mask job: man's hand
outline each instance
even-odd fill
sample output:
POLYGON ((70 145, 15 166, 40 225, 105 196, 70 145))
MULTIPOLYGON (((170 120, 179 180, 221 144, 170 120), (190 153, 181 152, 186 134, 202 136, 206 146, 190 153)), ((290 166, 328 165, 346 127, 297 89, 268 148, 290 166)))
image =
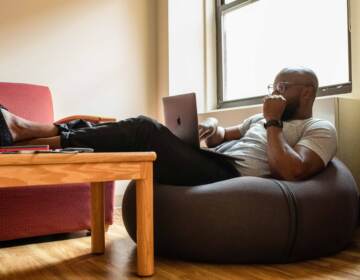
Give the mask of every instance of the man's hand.
POLYGON ((286 100, 283 96, 279 95, 269 95, 264 98, 263 109, 263 115, 266 121, 273 120, 281 120, 281 118, 286 107, 286 100))
POLYGON ((199 124, 199 135, 200 141, 204 140, 206 146, 210 148, 218 145, 226 141, 234 140, 239 139, 243 136, 240 133, 239 126, 235 126, 229 127, 225 129, 224 127, 218 125, 218 119, 210 117, 204 121, 199 124))
POLYGON ((218 125, 218 120, 215 118, 209 117, 211 118, 208 118, 204 121, 198 125, 199 132, 199 136, 200 140, 204 140, 212 136, 216 133, 218 125))

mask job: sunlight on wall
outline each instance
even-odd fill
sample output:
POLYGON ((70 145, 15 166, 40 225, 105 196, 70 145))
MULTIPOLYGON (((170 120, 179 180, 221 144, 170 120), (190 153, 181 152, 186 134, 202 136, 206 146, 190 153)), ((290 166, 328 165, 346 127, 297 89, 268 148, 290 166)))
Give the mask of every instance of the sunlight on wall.
POLYGON ((116 117, 120 119, 140 114, 156 115, 156 99, 156 58, 153 54, 155 50, 155 8, 151 1, 145 0, 122 1, 114 0, 105 1, 87 0, 66 1, 56 0, 22 0, 18 1, 2 0, 0 12, 0 81, 33 83, 49 86, 54 96, 55 114, 57 118, 72 114, 98 114, 116 117))

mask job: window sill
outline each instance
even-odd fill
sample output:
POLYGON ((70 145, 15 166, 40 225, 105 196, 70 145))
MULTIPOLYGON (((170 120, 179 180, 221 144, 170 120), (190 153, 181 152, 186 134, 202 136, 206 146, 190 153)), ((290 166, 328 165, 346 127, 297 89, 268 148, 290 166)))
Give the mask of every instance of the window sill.
MULTIPOLYGON (((247 105, 235 107, 210 110, 204 113, 199 113, 198 115, 199 123, 209 117, 214 117, 218 119, 220 125, 225 126, 229 126, 234 125, 240 123, 245 119, 255 114, 262 113, 262 104, 258 104, 254 105, 247 105)), ((317 97, 314 104, 313 115, 320 118, 328 120, 335 124, 335 117, 337 105, 337 100, 339 97, 344 98, 344 93, 339 95, 333 95, 327 96, 317 97)))

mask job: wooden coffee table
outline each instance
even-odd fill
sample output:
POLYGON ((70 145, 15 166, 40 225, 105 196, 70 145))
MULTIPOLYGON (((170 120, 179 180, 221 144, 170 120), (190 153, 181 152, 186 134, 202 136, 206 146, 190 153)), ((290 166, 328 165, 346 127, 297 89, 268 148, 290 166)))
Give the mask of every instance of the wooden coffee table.
POLYGON ((103 254, 105 250, 104 185, 105 181, 132 179, 136 180, 137 239, 137 272, 139 276, 149 276, 154 274, 154 248, 153 225, 153 162, 157 155, 153 152, 124 152, 120 153, 109 153, 45 154, 0 154, 0 187, 26 186, 73 183, 91 183, 91 215, 92 219, 91 250, 93 254, 103 254))

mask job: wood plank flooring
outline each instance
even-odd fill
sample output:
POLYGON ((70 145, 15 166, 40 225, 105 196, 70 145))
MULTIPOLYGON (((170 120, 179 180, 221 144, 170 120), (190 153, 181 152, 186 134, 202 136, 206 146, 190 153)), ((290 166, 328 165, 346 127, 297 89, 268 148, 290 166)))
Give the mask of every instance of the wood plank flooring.
MULTIPOLYGON (((20 240, 8 242, 0 242, 0 280, 67 279, 139 279, 136 275, 136 247, 134 243, 128 236, 121 220, 121 209, 116 209, 115 224, 111 226, 107 234, 106 249, 105 255, 95 256, 90 254, 91 241, 89 236, 86 236, 86 232, 81 232, 20 240)), ((336 255, 320 259, 298 263, 282 265, 218 265, 202 263, 193 263, 160 258, 155 259, 155 265, 156 275, 147 279, 174 279, 191 280, 204 279, 208 280, 249 279, 261 280, 276 279, 335 279, 360 279, 360 227, 356 233, 353 242, 348 249, 336 255)))

